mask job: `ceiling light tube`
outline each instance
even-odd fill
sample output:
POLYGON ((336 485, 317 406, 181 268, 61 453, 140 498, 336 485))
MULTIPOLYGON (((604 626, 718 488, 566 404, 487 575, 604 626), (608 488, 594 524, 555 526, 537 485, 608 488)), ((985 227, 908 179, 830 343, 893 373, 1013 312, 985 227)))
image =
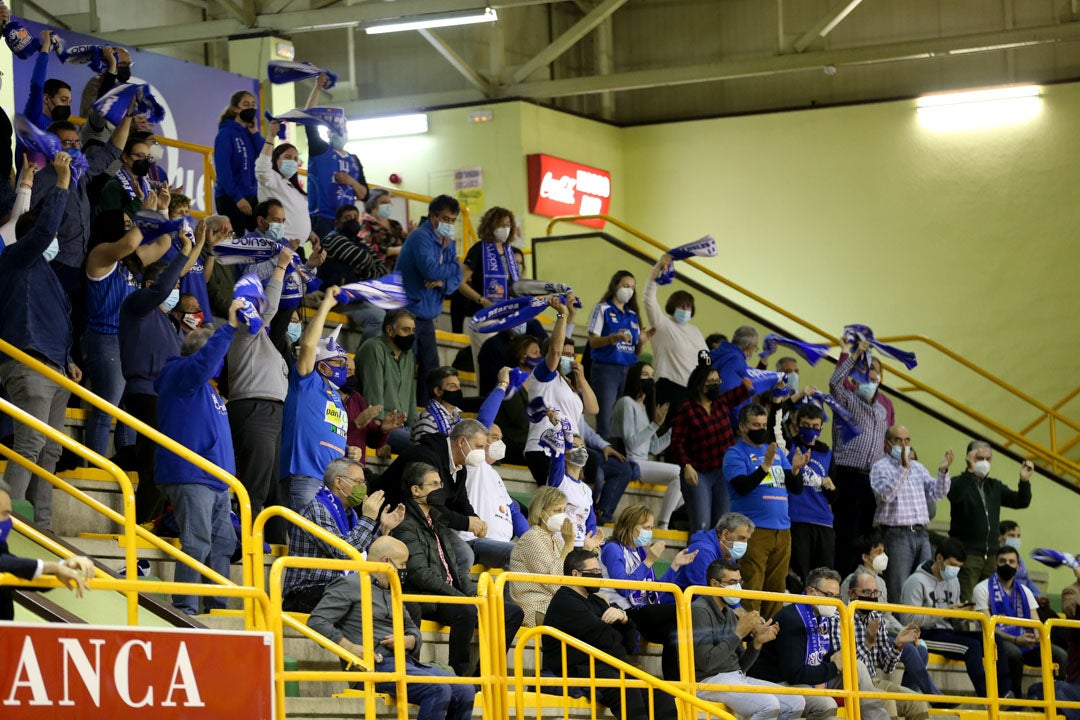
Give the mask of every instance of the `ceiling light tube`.
POLYGON ((352 141, 358 140, 382 138, 426 133, 428 129, 428 118, 426 114, 415 114, 370 118, 347 121, 348 138, 352 141))
POLYGON ((400 18, 391 22, 374 24, 366 27, 364 31, 368 34, 379 34, 473 24, 494 22, 498 20, 497 12, 491 6, 472 10, 444 13, 422 15, 400 18))
POLYGON ((916 100, 918 118, 923 125, 935 130, 966 130, 1018 123, 1034 118, 1041 109, 1041 87, 1033 85, 1026 85, 957 92, 941 93, 921 97, 916 100))

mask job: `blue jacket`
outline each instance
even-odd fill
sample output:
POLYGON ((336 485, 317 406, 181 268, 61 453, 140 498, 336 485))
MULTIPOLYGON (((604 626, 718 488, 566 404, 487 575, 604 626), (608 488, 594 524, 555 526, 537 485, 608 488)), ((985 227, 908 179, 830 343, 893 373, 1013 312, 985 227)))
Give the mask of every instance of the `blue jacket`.
POLYGON ((695 558, 692 562, 684 566, 677 571, 672 581, 681 588, 685 589, 691 586, 707 586, 706 570, 714 560, 731 557, 720 543, 719 536, 715 529, 711 528, 694 533, 687 548, 689 552, 697 551, 695 558))
POLYGON ((228 196, 236 203, 245 198, 257 197, 258 189, 254 166, 265 141, 259 132, 253 133, 236 120, 225 120, 220 123, 214 146, 214 167, 216 174, 215 197, 228 196))
POLYGON ((747 377, 747 362, 743 350, 729 342, 725 341, 720 343, 718 347, 710 353, 711 365, 720 375, 720 389, 722 393, 740 384, 743 378, 747 377))
MULTIPOLYGON (((43 104, 44 85, 46 81, 49 61, 51 52, 40 52, 37 56, 31 76, 29 94, 23 113, 26 119, 42 130, 47 130, 53 120, 44 113, 43 104)), ((21 166, 21 153, 19 157, 21 166)))
POLYGON ((451 242, 444 248, 429 219, 408 235, 394 268, 402 273, 404 287, 408 300, 406 308, 422 319, 432 320, 442 313, 443 298, 452 295, 460 286, 463 276, 462 269, 457 259, 455 243, 451 242), (444 286, 429 289, 425 287, 426 281, 442 280, 444 286))
MULTIPOLYGON (((66 294, 56 275, 43 256, 59 228, 70 191, 54 187, 44 198, 39 218, 32 229, 0 255, 0 337, 18 348, 44 359, 59 368, 66 368, 72 335, 70 316, 71 310, 66 294)), ((9 357, 0 355, 0 363, 8 361, 9 357)))
MULTIPOLYGON (((231 474, 235 474, 235 460, 231 433, 225 401, 209 381, 218 374, 236 330, 232 325, 226 324, 216 330, 199 351, 187 357, 174 356, 169 359, 154 383, 158 396, 158 427, 160 431, 231 474)), ((225 484, 165 448, 157 447, 155 480, 158 485, 181 484, 200 484, 219 491, 228 490, 225 484)))
POLYGON ((137 290, 124 299, 120 309, 119 332, 121 368, 126 382, 124 394, 155 394, 154 383, 169 357, 179 354, 182 335, 167 313, 162 312, 159 307, 166 299, 176 284, 187 258, 179 252, 150 287, 137 290))

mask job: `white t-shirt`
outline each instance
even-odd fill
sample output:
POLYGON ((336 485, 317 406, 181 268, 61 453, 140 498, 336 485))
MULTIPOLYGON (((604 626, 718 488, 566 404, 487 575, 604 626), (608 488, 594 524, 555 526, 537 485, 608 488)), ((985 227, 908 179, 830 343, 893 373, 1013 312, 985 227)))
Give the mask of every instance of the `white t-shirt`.
MULTIPOLYGON (((568 381, 556 371, 552 374, 546 364, 542 363, 534 371, 528 382, 529 400, 539 397, 543 398, 546 407, 557 409, 562 417, 568 420, 575 435, 581 433, 578 423, 583 413, 583 401, 570 385, 568 381)), ((530 425, 525 451, 541 451, 539 440, 545 430, 550 428, 550 423, 542 421, 530 425)))
MULTIPOLYGON (((973 602, 977 611, 989 611, 989 579, 980 582, 974 587, 972 597, 973 602)), ((1018 585, 1026 595, 1029 610, 1034 612, 1037 607, 1037 603, 1033 594, 1026 586, 1016 583, 1014 579, 1014 587, 1018 585)))
MULTIPOLYGON (((500 476, 493 466, 484 461, 479 467, 467 467, 466 485, 467 495, 477 515, 488 526, 487 539, 503 542, 510 542, 513 537, 513 522, 510 506, 512 500, 500 476)), ((466 531, 458 531, 463 540, 470 541, 476 537, 473 533, 466 531)))
POLYGON ((698 351, 707 349, 703 333, 691 322, 679 325, 673 318, 664 313, 657 299, 657 288, 654 277, 650 276, 643 295, 646 313, 649 323, 656 331, 651 341, 655 374, 658 379, 665 379, 683 386, 687 384, 690 375, 698 363, 698 351))
POLYGON ((587 522, 593 507, 592 489, 583 482, 567 475, 558 488, 567 497, 566 514, 574 526, 575 534, 574 547, 582 547, 587 534, 587 522))

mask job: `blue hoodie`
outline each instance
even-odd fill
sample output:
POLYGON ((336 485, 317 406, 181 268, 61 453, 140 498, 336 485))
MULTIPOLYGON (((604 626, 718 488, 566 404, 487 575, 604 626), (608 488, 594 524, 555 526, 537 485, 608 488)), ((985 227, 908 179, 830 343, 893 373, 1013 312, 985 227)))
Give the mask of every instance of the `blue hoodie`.
POLYGON ((258 188, 254 168, 256 160, 264 145, 264 139, 259 132, 252 133, 246 127, 236 120, 223 120, 219 126, 219 130, 214 143, 214 167, 216 174, 215 197, 228 196, 235 202, 248 198, 257 197, 258 188))
POLYGON ((693 586, 703 586, 708 585, 706 575, 708 566, 715 560, 730 557, 725 548, 721 545, 718 533, 714 528, 694 532, 687 547, 688 552, 698 551, 694 560, 678 570, 673 578, 673 582, 683 589, 693 586))
POLYGON ((744 351, 730 342, 724 341, 714 350, 710 354, 711 365, 720 375, 720 392, 723 393, 740 384, 747 375, 747 364, 744 351))
MULTIPOLYGON (((235 457, 225 401, 209 381, 218 374, 237 329, 226 324, 216 330, 201 349, 188 357, 176 356, 169 359, 154 383, 158 396, 158 430, 229 473, 235 475, 235 457)), ((221 492, 228 489, 224 483, 163 447, 157 447, 155 479, 158 485, 181 484, 200 484, 221 492)))
POLYGON ((444 247, 429 218, 408 235, 394 268, 401 272, 408 303, 406 308, 422 319, 431 320, 442 314, 443 298, 453 294, 461 284, 463 274, 461 266, 457 259, 457 251, 455 242, 450 242, 444 247), (427 288, 424 283, 438 280, 444 282, 441 287, 427 288))

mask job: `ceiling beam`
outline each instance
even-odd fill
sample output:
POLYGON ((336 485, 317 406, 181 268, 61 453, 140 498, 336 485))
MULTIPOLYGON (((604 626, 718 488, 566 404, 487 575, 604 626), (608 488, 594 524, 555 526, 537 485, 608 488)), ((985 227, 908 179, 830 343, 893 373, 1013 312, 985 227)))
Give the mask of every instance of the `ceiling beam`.
POLYGON ((71 29, 70 25, 66 23, 56 16, 45 9, 43 7, 33 0, 23 0, 25 4, 40 14, 52 25, 65 29, 71 29))
POLYGON ((599 4, 559 37, 513 73, 510 80, 511 85, 524 81, 536 71, 546 67, 573 46, 625 4, 628 0, 603 0, 599 4))
POLYGON ((794 41, 793 48, 798 52, 804 52, 809 46, 820 38, 824 38, 861 4, 863 0, 838 0, 816 24, 794 41))
POLYGON ((419 33, 444 59, 472 85, 486 96, 492 96, 492 84, 481 75, 448 44, 444 40, 427 29, 420 29, 419 33))
MULTIPOLYGON (((182 24, 112 31, 105 34, 107 38, 125 46, 152 47, 208 42, 246 36, 274 33, 290 35, 333 28, 354 27, 365 23, 414 15, 475 9, 483 0, 399 0, 393 3, 366 3, 356 6, 337 6, 316 10, 308 10, 257 15, 253 24, 248 25, 234 18, 182 24)), ((490 6, 497 9, 511 8, 560 2, 566 0, 490 0, 490 6)))
POLYGON ((450 106, 484 102, 487 98, 477 90, 457 90, 398 97, 368 99, 342 103, 347 116, 351 118, 395 114, 406 111, 420 111, 450 106))
POLYGON ((228 11, 228 13, 244 24, 253 24, 255 19, 254 10, 249 14, 233 0, 217 0, 217 3, 228 11))

